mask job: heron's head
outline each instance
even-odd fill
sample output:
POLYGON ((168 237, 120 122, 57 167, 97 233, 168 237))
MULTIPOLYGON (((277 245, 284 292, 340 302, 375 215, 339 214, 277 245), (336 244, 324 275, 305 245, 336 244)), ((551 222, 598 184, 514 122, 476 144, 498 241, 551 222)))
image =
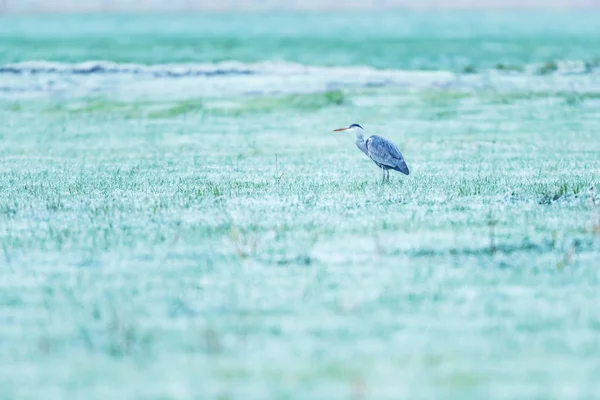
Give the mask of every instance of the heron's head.
POLYGON ((364 130, 361 125, 354 123, 348 127, 336 129, 335 128, 334 132, 345 131, 347 131, 358 134, 362 134, 362 133, 364 130))

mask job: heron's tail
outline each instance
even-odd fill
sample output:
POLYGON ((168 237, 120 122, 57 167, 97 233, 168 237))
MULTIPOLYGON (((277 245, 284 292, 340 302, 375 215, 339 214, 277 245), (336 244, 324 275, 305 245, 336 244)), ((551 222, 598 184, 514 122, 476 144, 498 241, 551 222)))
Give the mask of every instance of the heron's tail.
POLYGON ((406 175, 409 175, 409 169, 407 165, 403 159, 394 169, 406 175))

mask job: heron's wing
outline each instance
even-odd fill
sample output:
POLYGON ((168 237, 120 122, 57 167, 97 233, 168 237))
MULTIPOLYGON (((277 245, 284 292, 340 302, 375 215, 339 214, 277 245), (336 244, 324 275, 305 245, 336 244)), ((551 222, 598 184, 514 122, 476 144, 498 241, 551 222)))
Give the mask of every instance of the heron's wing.
POLYGON ((366 143, 369 157, 374 161, 380 164, 384 165, 408 175, 409 171, 408 168, 400 151, 396 145, 388 139, 377 135, 373 135, 367 139, 366 143))

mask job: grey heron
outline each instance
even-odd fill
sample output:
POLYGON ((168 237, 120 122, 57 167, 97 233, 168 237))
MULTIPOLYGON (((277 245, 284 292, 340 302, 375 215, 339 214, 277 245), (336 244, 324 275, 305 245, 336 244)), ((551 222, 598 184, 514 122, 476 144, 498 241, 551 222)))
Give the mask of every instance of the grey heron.
POLYGON ((393 142, 386 138, 374 134, 365 140, 364 137, 364 129, 358 124, 353 123, 349 127, 336 129, 333 132, 345 131, 349 131, 355 134, 356 138, 355 142, 358 148, 368 156, 378 167, 382 169, 383 178, 383 182, 389 181, 389 170, 392 169, 409 176, 409 170, 399 149, 393 142))

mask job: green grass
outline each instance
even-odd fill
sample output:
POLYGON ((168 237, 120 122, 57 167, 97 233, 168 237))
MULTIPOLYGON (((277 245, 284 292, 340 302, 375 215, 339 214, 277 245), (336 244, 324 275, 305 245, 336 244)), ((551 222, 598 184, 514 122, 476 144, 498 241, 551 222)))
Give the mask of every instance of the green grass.
POLYGON ((211 99, 165 102, 96 100, 22 101, 1 107, 0 188, 1 356, 10 362, 0 369, 0 397, 114 397, 122 394, 170 398, 347 398, 363 386, 368 398, 391 398, 404 392, 437 398, 505 397, 488 388, 504 386, 507 397, 517 397, 522 388, 546 387, 550 399, 567 384, 591 395, 599 388, 593 375, 600 355, 596 340, 600 327, 597 310, 600 254, 597 221, 600 209, 597 197, 599 163, 598 115, 592 95, 570 105, 547 96, 520 93, 503 105, 494 100, 507 94, 434 90, 359 89, 306 95, 234 98, 227 107, 211 99), (379 170, 354 146, 354 138, 330 131, 353 122, 360 122, 371 132, 389 137, 401 146, 412 175, 393 174, 391 184, 381 185, 379 170), (99 382, 110 382, 102 391, 94 389, 99 382))
MULTIPOLYGON (((42 109, 43 113, 74 116, 81 114, 101 118, 109 115, 117 118, 140 119, 165 119, 182 117, 191 114, 201 114, 213 116, 227 117, 244 116, 245 114, 288 111, 301 112, 313 112, 327 106, 343 105, 345 101, 343 91, 333 90, 320 93, 296 94, 280 96, 248 96, 232 99, 225 104, 221 101, 208 101, 204 99, 178 100, 171 102, 145 101, 135 101, 127 102, 115 101, 109 98, 92 98, 73 104, 55 103, 42 109)), ((23 111, 20 103, 8 104, 7 110, 16 113, 23 111)))

